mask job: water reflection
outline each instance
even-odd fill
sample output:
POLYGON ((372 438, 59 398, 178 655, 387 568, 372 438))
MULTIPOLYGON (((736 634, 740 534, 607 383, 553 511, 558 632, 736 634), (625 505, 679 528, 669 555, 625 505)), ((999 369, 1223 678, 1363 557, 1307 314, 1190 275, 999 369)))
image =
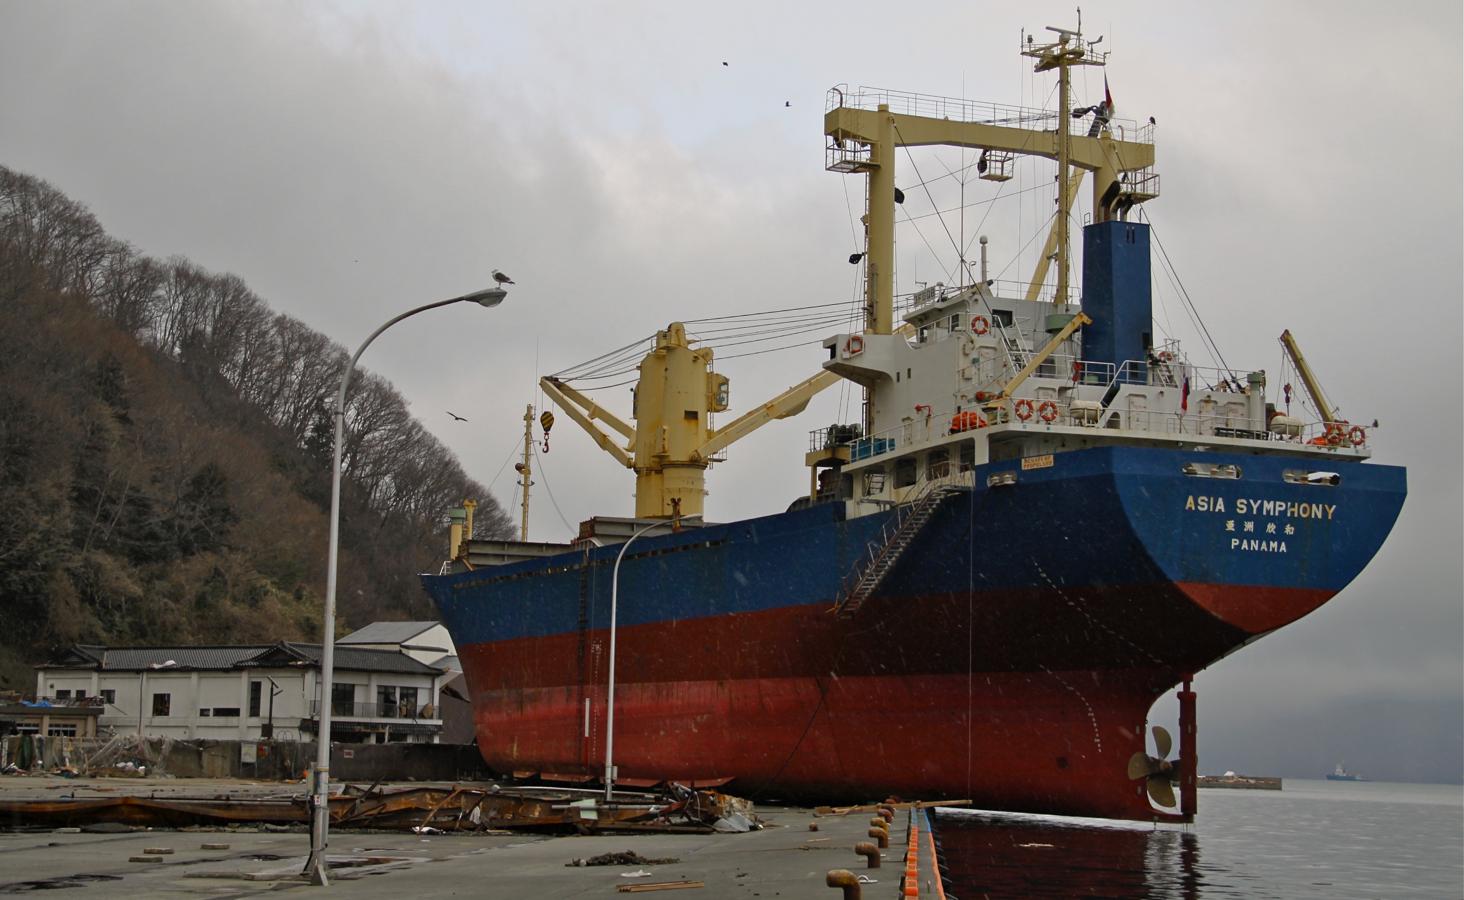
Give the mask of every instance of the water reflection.
POLYGON ((1045 818, 942 811, 935 824, 948 895, 955 898, 1058 897, 1126 898, 1157 897, 1198 898, 1201 894, 1199 837, 1188 831, 1153 829, 1147 826, 1106 822, 1079 825, 1045 818))
POLYGON ((1212 791, 1203 796, 1201 822, 1193 831, 1100 820, 941 810, 935 820, 949 896, 966 900, 984 897, 1170 897, 1218 900, 1374 900, 1379 897, 1457 900, 1464 895, 1464 795, 1458 785, 1397 785, 1288 779, 1284 791, 1212 791))

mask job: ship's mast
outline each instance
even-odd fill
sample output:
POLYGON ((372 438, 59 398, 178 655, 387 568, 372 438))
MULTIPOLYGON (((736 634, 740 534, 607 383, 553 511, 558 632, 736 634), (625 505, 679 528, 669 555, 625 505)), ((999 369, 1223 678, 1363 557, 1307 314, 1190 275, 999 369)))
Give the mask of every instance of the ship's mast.
POLYGON ((528 542, 529 501, 530 489, 533 483, 531 479, 531 462, 533 435, 534 406, 530 404, 526 406, 522 455, 522 461, 515 467, 521 476, 521 518, 520 541, 528 542))
MULTIPOLYGON (((1059 78, 1059 104, 1057 120, 1057 157, 1058 165, 1057 216, 1055 224, 1055 237, 1057 261, 1056 285, 1053 303, 1059 305, 1067 303, 1069 291, 1070 219, 1074 191, 1069 188, 1073 175, 1070 164, 1072 143, 1070 118, 1071 104, 1071 87, 1070 68, 1075 65, 1105 66, 1105 56, 1091 52, 1091 45, 1083 42, 1080 23, 1076 31, 1049 26, 1047 30, 1058 33, 1058 41, 1037 46, 1029 35, 1022 54, 1037 60, 1035 71, 1040 72, 1057 69, 1059 78)), ((1107 108, 1106 90, 1104 104, 1094 114, 1104 126, 1112 111, 1107 108)))
POLYGON ((1036 111, 1004 109, 997 115, 992 105, 862 88, 851 94, 842 85, 831 90, 825 120, 827 170, 867 176, 867 208, 865 216, 865 300, 866 330, 877 335, 893 333, 895 182, 895 152, 900 147, 943 145, 989 151, 993 167, 979 177, 993 181, 1009 180, 1011 160, 1018 156, 1040 156, 1058 163, 1057 215, 1033 282, 1045 280, 1050 255, 1058 264, 1055 302, 1066 304, 1070 291, 1071 214, 1084 173, 1093 173, 1093 216, 1096 223, 1125 214, 1127 209, 1158 195, 1158 180, 1151 170, 1155 154, 1147 133, 1116 141, 1109 126, 1113 111, 1105 90, 1104 102, 1094 108, 1095 126, 1086 134, 1072 135, 1070 68, 1081 65, 1104 66, 1107 54, 1095 49, 1100 40, 1084 41, 1080 30, 1050 28, 1059 39, 1038 45, 1030 34, 1025 37, 1020 53, 1036 60, 1035 71, 1058 70, 1060 95, 1055 128, 1029 127, 1034 120, 1046 125, 1050 116, 1036 111), (927 115, 926 110, 941 110, 945 114, 927 115))

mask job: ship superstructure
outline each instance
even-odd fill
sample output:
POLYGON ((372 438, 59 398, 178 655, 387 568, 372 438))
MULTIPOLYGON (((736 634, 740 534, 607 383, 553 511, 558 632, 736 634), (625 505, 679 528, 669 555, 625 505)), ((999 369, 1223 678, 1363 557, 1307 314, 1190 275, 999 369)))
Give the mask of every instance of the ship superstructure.
POLYGON ((994 808, 1136 818, 1191 819, 1195 806, 1196 671, 1313 610, 1348 584, 1382 545, 1404 500, 1404 471, 1369 463, 1368 429, 1338 419, 1288 333, 1283 340, 1321 415, 1311 423, 1268 401, 1265 372, 1195 366, 1176 343, 1153 340, 1148 227, 1133 211, 1159 194, 1151 129, 1116 119, 1110 100, 1073 116, 1068 70, 1106 60, 1079 32, 1053 28, 1055 41, 1023 40, 1022 53, 1059 77, 1059 109, 1041 111, 842 86, 832 90, 825 118, 828 169, 866 177, 865 328, 827 337, 821 371, 719 429, 711 416, 731 407, 729 382, 680 322, 661 330, 642 362, 630 421, 601 407, 566 379, 546 378, 544 392, 637 479, 635 518, 590 520, 570 544, 455 542, 446 575, 423 577, 453 634, 470 681, 484 756, 497 769, 587 779, 603 774, 628 782, 738 783, 742 790, 817 797, 958 796, 994 808), (896 148, 938 144, 980 151, 982 177, 1001 182, 1019 155, 1055 160, 1058 215, 1030 283, 1014 292, 988 278, 984 259, 967 283, 923 288, 896 317, 892 278, 896 148), (815 393, 844 380, 865 389, 861 421, 815 429, 806 456, 811 490, 783 513, 724 525, 704 522, 705 473, 728 445, 769 421, 798 413, 815 393), (1093 196, 1080 284, 1068 284, 1071 206, 1086 176, 1093 196), (1168 732, 1145 725, 1155 698, 1180 685, 1178 757, 1168 732), (612 598, 619 594, 619 688, 612 690, 612 598))

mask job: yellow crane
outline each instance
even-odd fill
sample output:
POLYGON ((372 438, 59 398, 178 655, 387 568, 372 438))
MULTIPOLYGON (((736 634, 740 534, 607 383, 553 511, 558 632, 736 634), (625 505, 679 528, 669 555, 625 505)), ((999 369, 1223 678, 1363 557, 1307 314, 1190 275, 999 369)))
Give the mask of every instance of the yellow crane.
POLYGON ((1296 341, 1287 328, 1280 336, 1280 341, 1298 372, 1324 423, 1330 425, 1337 421, 1334 408, 1327 401, 1319 382, 1304 358, 1296 341))
POLYGON ((682 323, 673 323, 656 335, 654 347, 641 361, 632 414, 634 425, 626 422, 579 391, 552 376, 541 379, 540 387, 613 458, 636 473, 636 518, 667 518, 703 515, 706 471, 718 453, 771 421, 800 413, 814 395, 839 381, 839 376, 824 371, 800 382, 719 429, 712 426, 709 415, 729 409, 730 379, 713 371, 713 349, 693 346, 682 323))

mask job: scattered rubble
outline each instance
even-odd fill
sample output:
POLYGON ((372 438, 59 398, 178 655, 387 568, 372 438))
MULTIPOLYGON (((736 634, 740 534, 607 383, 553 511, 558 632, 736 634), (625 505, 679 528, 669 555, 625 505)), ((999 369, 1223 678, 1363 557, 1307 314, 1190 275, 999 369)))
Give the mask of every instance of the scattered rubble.
POLYGON ((608 853, 586 858, 577 858, 564 865, 568 867, 603 866, 648 865, 666 865, 680 863, 679 858, 646 858, 633 851, 623 851, 616 853, 608 853))
MULTIPOLYGON (((414 831, 421 834, 499 830, 575 831, 580 833, 631 832, 688 833, 743 832, 761 827, 749 801, 712 791, 698 791, 673 784, 662 794, 617 793, 609 804, 595 792, 563 788, 478 786, 380 788, 377 784, 366 788, 348 784, 329 799, 331 827, 414 831)), ((271 831, 299 830, 309 826, 312 799, 300 791, 269 795, 160 796, 152 795, 79 796, 75 793, 48 800, 0 801, 0 826, 57 828, 66 826, 127 828, 249 827, 271 831)))

